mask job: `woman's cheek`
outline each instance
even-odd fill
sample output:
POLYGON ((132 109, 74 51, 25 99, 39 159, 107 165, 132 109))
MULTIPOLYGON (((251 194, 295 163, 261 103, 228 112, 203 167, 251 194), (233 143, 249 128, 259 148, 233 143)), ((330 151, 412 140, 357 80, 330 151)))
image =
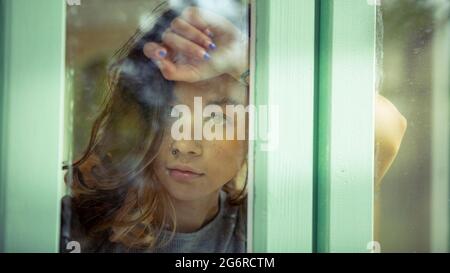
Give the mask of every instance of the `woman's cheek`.
POLYGON ((204 149, 208 151, 205 160, 208 164, 207 169, 211 175, 217 177, 220 181, 220 183, 225 183, 229 181, 236 176, 242 165, 244 158, 244 149, 245 145, 244 141, 232 140, 234 141, 215 141, 209 145, 209 149, 204 149))

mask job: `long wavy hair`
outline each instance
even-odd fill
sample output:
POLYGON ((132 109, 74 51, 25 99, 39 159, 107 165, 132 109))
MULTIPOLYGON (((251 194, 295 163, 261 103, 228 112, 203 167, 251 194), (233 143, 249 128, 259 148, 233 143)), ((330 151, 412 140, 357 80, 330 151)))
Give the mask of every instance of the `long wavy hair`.
MULTIPOLYGON (((170 226, 173 234, 176 228, 176 221, 173 206, 167 192, 157 180, 152 169, 154 160, 158 154, 165 131, 169 114, 169 103, 173 97, 174 82, 166 80, 152 61, 143 54, 143 46, 150 41, 160 42, 162 33, 177 14, 172 10, 162 12, 150 31, 139 29, 124 46, 116 53, 114 62, 110 67, 107 95, 100 112, 93 125, 88 145, 81 157, 73 163, 63 167, 66 172, 65 181, 71 191, 72 203, 72 210, 75 210, 88 238, 95 241, 108 241, 122 244, 130 248, 155 248, 168 242, 172 237, 165 241, 158 240, 163 229, 170 226)), ((228 182, 223 188, 228 194, 228 202, 233 205, 245 204, 246 194, 246 162, 243 167, 233 180, 228 182)))

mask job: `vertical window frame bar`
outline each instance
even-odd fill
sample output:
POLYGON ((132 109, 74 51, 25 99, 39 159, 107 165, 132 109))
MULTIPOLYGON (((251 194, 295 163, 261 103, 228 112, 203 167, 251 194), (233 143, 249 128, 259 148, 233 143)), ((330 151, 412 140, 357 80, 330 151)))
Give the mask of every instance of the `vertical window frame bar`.
MULTIPOLYGON (((253 252, 313 252, 313 223, 314 127, 315 51, 315 0, 288 0, 280 1, 258 0, 256 4, 255 100, 256 106, 265 105, 279 105, 279 121, 268 120, 269 130, 278 127, 279 143, 277 150, 267 152, 261 150, 261 145, 265 143, 259 139, 254 143, 254 196, 253 219, 253 252)), ((256 117, 252 120, 257 125, 259 121, 256 117)))
POLYGON ((343 1, 320 0, 319 63, 318 110, 317 123, 318 129, 316 199, 316 252, 366 252, 373 242, 373 226, 374 146, 374 102, 376 79, 376 1, 347 0, 343 1))
POLYGON ((2 117, 2 144, 0 180, 4 191, 2 203, 4 211, 2 222, 2 252, 57 252, 59 247, 60 211, 61 188, 63 181, 62 169, 64 98, 65 22, 65 1, 57 0, 36 1, 22 0, 4 0, 3 4, 7 14, 5 24, 7 36, 3 42, 5 48, 4 81, 2 117))

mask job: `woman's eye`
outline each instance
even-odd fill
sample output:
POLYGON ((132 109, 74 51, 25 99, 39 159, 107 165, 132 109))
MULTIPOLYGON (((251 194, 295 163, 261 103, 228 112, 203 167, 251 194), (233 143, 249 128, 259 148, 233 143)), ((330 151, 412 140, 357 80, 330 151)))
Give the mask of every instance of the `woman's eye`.
POLYGON ((182 112, 177 109, 177 107, 171 106, 170 106, 166 108, 165 111, 164 115, 166 120, 170 124, 174 122, 182 117, 182 112))
POLYGON ((228 117, 224 114, 222 113, 212 112, 210 118, 215 124, 223 124, 227 122, 228 121, 228 117))

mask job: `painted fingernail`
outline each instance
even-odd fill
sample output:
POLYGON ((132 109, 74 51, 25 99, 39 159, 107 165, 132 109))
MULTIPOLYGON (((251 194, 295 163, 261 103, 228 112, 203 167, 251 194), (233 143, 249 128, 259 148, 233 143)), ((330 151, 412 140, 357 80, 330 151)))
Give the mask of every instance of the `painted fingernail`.
POLYGON ((214 50, 218 47, 213 43, 211 43, 210 42, 209 47, 211 50, 214 50))
POLYGON ((206 29, 205 32, 209 37, 213 38, 214 36, 214 34, 208 29, 206 29))
POLYGON ((163 50, 160 50, 159 53, 160 58, 161 57, 165 57, 167 54, 167 52, 163 50))
POLYGON ((210 60, 211 58, 211 56, 207 53, 206 52, 203 56, 205 60, 210 60))

